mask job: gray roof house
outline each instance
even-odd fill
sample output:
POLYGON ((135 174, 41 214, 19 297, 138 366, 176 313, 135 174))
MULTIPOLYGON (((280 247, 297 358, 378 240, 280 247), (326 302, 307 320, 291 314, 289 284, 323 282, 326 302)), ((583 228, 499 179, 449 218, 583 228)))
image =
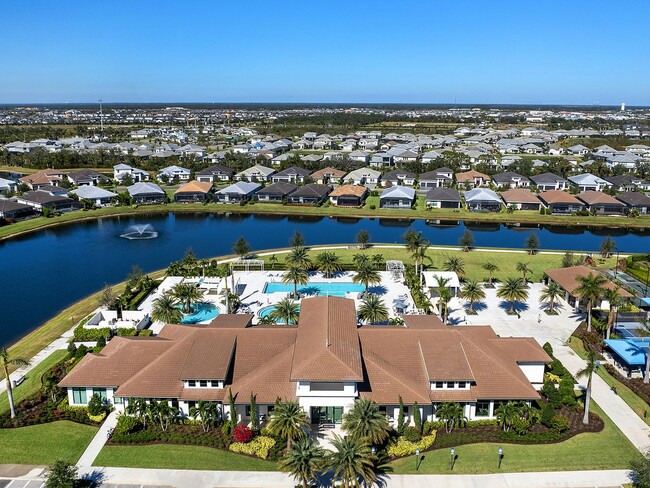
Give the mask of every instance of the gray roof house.
POLYGON ((440 187, 429 189, 426 195, 426 204, 428 208, 459 209, 461 208, 461 198, 458 190, 452 188, 440 187))
POLYGON ((163 203, 165 199, 165 192, 156 184, 148 182, 139 182, 126 188, 127 189, 132 198, 134 204, 150 204, 163 203))
POLYGON ((179 181, 189 181, 191 172, 189 169, 174 165, 172 165, 161 169, 158 173, 158 179, 166 179, 171 182, 174 178, 178 178, 179 181))
POLYGON ((70 191, 70 193, 77 195, 81 199, 91 200, 97 206, 110 206, 117 195, 116 193, 106 190, 102 188, 90 185, 83 185, 76 189, 70 191))
POLYGON ((403 169, 398 169, 396 170, 390 171, 382 175, 381 179, 384 186, 388 186, 389 183, 394 186, 403 185, 410 186, 414 186, 417 177, 414 173, 407 171, 403 169))
POLYGON ((294 183, 279 182, 278 183, 274 183, 266 187, 259 190, 255 195, 256 200, 260 202, 271 202, 280 203, 287 200, 288 196, 297 190, 298 188, 294 183))
POLYGON ((502 203, 501 199, 497 193, 491 190, 484 188, 476 188, 462 193, 465 200, 468 210, 479 212, 497 212, 501 210, 502 203))
POLYGON ((569 181, 562 177, 551 173, 543 173, 543 174, 531 176, 530 178, 533 183, 540 191, 557 190, 564 190, 568 189, 570 185, 569 181))
POLYGON ((638 188, 642 188, 644 181, 640 178, 636 176, 629 174, 623 175, 611 176, 603 178, 610 184, 611 184, 616 191, 633 192, 638 188))
POLYGON ((650 207, 650 198, 645 193, 639 192, 628 192, 617 195, 615 198, 625 204, 628 210, 634 209, 638 210, 642 214, 648 214, 650 207))
POLYGON ((410 209, 415 202, 416 196, 415 189, 403 186, 393 186, 382 191, 380 195, 380 208, 406 208, 410 209))
POLYGON ((303 168, 295 167, 290 167, 276 173, 272 177, 272 182, 275 183, 283 182, 286 183, 304 183, 305 179, 311 174, 311 171, 303 168))
POLYGON ((234 175, 234 170, 226 166, 218 164, 215 164, 198 172, 195 178, 199 181, 206 182, 230 181, 234 175))
POLYGON ((22 203, 19 203, 8 199, 0 199, 0 218, 11 220, 16 220, 28 217, 34 214, 34 210, 33 206, 22 203))
POLYGON ((261 188, 261 185, 257 183, 240 181, 220 190, 215 193, 215 201, 218 203, 239 203, 250 200, 255 193, 261 188))
POLYGON ((579 191, 583 192, 592 190, 593 191, 601 191, 610 185, 608 181, 589 173, 585 173, 577 175, 568 177, 568 180, 579 189, 579 191))
POLYGON ((65 212, 79 209, 79 203, 69 197, 57 195, 53 195, 47 192, 46 191, 35 191, 28 191, 16 197, 16 202, 30 206, 36 211, 41 212, 46 209, 57 212, 65 212))
POLYGON ((145 171, 140 169, 131 167, 130 165, 124 164, 118 164, 113 167, 114 171, 114 179, 118 181, 122 181, 123 177, 130 176, 134 182, 146 181, 150 178, 149 174, 145 171))
POLYGON ((424 189, 442 187, 450 187, 453 183, 453 170, 449 168, 443 167, 432 171, 422 173, 419 178, 419 185, 420 189, 424 189))
POLYGON ((311 205, 324 201, 332 190, 331 185, 312 183, 301 187, 297 190, 288 196, 288 202, 292 204, 311 205))
POLYGON ((240 172, 235 175, 235 179, 244 181, 255 182, 261 182, 270 181, 272 176, 276 170, 257 164, 240 172))
POLYGON ((529 187, 531 183, 529 178, 515 172, 509 171, 505 172, 492 175, 492 179, 495 185, 495 186, 502 187, 514 188, 529 187))
POLYGON ((366 186, 373 187, 377 185, 381 179, 381 172, 370 168, 367 167, 354 170, 347 174, 343 179, 345 183, 357 185, 362 185, 366 186))
POLYGON ((106 179, 103 175, 93 170, 87 169, 82 169, 80 170, 71 172, 66 174, 67 179, 74 185, 78 186, 87 185, 98 185, 101 180, 106 179))
POLYGON ((15 181, 3 178, 0 178, 0 193, 3 193, 8 191, 12 192, 16 191, 18 185, 15 181))

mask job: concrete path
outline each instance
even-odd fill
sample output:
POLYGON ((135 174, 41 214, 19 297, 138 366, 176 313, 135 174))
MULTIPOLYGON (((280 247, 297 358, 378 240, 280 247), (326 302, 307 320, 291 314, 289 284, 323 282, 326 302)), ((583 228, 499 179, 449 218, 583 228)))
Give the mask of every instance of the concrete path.
POLYGON ((104 446, 108 438, 108 432, 116 426, 118 415, 117 410, 110 413, 101 426, 93 439, 87 447, 77 463, 77 467, 87 467, 91 466, 104 446))

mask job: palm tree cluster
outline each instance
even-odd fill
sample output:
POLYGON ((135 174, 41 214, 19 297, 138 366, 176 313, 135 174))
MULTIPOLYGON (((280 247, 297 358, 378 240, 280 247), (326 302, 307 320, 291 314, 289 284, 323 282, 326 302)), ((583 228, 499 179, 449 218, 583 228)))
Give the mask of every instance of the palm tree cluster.
POLYGON ((309 275, 308 271, 311 267, 312 263, 310 259, 306 248, 302 246, 294 246, 285 259, 287 266, 287 270, 283 277, 283 283, 293 283, 294 287, 294 298, 298 298, 297 285, 306 285, 309 281, 309 275))
POLYGON ((134 416, 140 420, 146 428, 148 421, 159 426, 163 432, 167 431, 170 425, 178 419, 179 411, 177 407, 173 407, 167 400, 163 400, 157 401, 153 399, 149 400, 142 398, 135 398, 131 397, 128 401, 126 409, 126 413, 134 416))
POLYGON ((533 424, 539 420, 539 411, 524 402, 514 402, 503 402, 498 405, 495 410, 495 415, 499 426, 506 432, 514 429, 521 433, 528 430, 533 424))
POLYGON ((152 306, 152 320, 167 323, 180 323, 183 313, 191 313, 193 305, 200 302, 203 297, 202 292, 193 283, 188 283, 180 282, 173 286, 171 290, 154 300, 152 306))
POLYGON ((274 309, 269 316, 272 322, 276 324, 279 323, 289 325, 293 325, 298 322, 300 309, 298 303, 289 297, 285 297, 274 305, 274 309))

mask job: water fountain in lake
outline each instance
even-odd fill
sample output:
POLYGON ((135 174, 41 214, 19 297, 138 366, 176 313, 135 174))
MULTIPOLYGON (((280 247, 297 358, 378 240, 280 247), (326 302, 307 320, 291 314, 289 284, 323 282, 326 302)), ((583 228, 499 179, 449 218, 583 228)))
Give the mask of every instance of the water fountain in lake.
POLYGON ((154 230, 150 223, 143 225, 132 225, 127 228, 125 233, 121 234, 120 237, 125 239, 132 240, 142 240, 153 239, 159 236, 158 232, 154 230))

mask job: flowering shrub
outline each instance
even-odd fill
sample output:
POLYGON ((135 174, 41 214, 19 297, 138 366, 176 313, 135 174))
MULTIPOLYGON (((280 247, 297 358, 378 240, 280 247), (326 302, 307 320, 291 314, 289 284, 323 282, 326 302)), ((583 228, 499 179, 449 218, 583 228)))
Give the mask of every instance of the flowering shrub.
POLYGON ((411 455, 415 453, 416 449, 423 451, 430 448, 434 444, 436 437, 436 432, 435 430, 429 435, 423 436, 419 442, 412 442, 407 440, 403 437, 400 437, 397 442, 388 446, 388 455, 391 457, 401 457, 411 455))
POLYGON ((273 438, 265 436, 259 436, 247 443, 235 442, 229 446, 229 450, 234 452, 256 456, 263 459, 267 458, 271 449, 275 446, 276 442, 273 438))
POLYGON ((235 426, 233 433, 233 441, 240 443, 248 443, 252 439, 253 435, 252 430, 243 423, 240 423, 235 426))

